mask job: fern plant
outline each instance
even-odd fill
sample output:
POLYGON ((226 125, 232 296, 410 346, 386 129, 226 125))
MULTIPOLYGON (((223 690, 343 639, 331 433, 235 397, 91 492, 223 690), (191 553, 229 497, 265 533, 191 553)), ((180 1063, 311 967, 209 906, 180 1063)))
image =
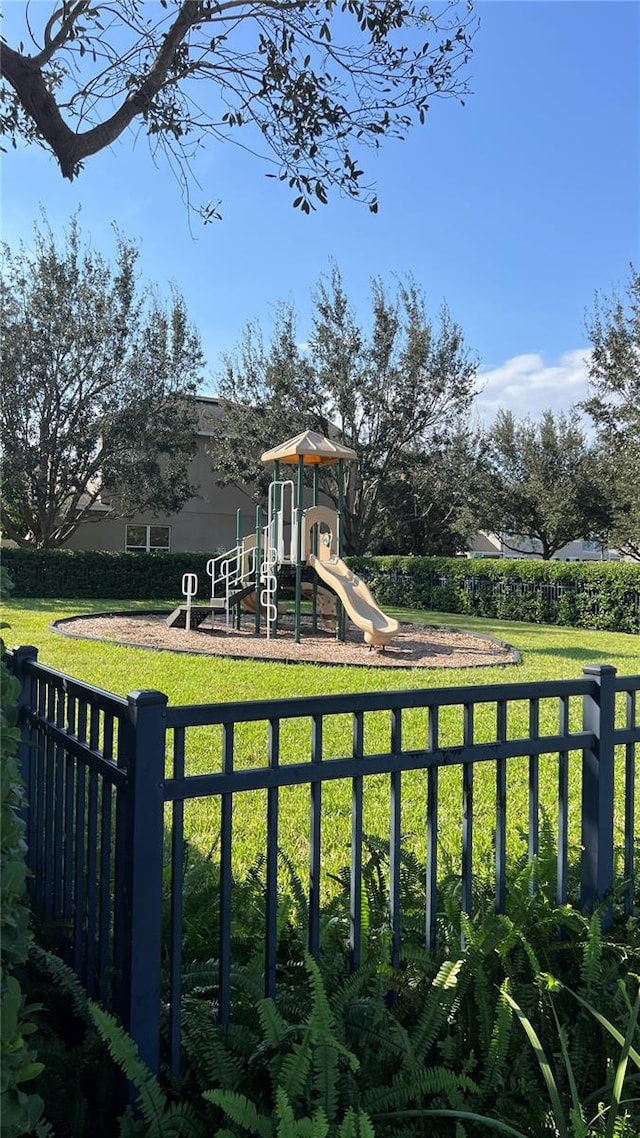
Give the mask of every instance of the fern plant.
POLYGON ((89 1013, 98 1033, 107 1046, 111 1056, 136 1092, 136 1106, 142 1116, 139 1121, 128 1108, 120 1122, 120 1138, 132 1138, 143 1135, 150 1138, 206 1138, 202 1118, 190 1104, 169 1102, 157 1079, 150 1071, 141 1058, 135 1043, 114 1017, 93 1003, 89 1001, 89 1013))

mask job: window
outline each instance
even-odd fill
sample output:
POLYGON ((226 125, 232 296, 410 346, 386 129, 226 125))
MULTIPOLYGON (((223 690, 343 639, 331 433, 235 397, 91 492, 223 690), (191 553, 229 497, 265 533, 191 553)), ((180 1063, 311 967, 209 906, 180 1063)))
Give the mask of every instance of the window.
POLYGON ((125 550, 131 552, 170 551, 170 527, 159 525, 138 525, 134 524, 125 526, 125 550))

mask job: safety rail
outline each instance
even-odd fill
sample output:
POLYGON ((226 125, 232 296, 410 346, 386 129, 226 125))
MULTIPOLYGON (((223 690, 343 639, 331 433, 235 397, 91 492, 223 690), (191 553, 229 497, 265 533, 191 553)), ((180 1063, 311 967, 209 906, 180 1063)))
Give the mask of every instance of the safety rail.
POLYGON ((217 927, 206 930, 218 955, 217 1007, 222 1023, 232 1016, 234 851, 243 838, 240 813, 245 794, 264 794, 265 872, 264 991, 275 993, 283 795, 308 787, 308 948, 318 956, 324 865, 325 806, 335 832, 342 816, 331 814, 331 785, 343 788, 343 803, 350 802, 345 844, 349 846, 350 915, 349 936, 353 967, 362 961, 363 849, 367 806, 383 794, 380 776, 387 780, 389 867, 390 964, 398 965, 402 935, 401 862, 404 808, 418 795, 424 796, 424 944, 433 949, 440 903, 441 841, 455 838, 441 829, 440 792, 455 772, 459 809, 457 858, 462 909, 470 912, 478 870, 474 855, 479 837, 487 834, 486 803, 477 815, 484 770, 490 773, 492 871, 496 910, 506 910, 509 867, 522 850, 535 866, 540 848, 543 807, 540 772, 553 763, 558 904, 568 901, 573 863, 579 871, 580 904, 586 912, 600 902, 611 918, 614 887, 619 886, 622 912, 631 912, 638 853, 636 806, 640 676, 618 677, 613 666, 589 666, 575 679, 266 700, 172 707, 161 692, 141 691, 122 699, 39 664, 34 647, 7 653, 9 667, 21 681, 22 762, 27 788, 27 833, 33 902, 59 934, 61 948, 91 994, 119 1012, 151 1069, 158 1069, 161 1006, 169 1008, 171 1066, 179 1067, 185 822, 197 799, 213 800, 219 873, 217 927), (510 779, 518 777, 526 785, 525 839, 508 826, 510 779), (200 737, 209 759, 210 773, 190 770, 200 737), (164 912, 163 883, 170 872, 169 913, 164 912), (162 954, 171 962, 163 984, 162 954))

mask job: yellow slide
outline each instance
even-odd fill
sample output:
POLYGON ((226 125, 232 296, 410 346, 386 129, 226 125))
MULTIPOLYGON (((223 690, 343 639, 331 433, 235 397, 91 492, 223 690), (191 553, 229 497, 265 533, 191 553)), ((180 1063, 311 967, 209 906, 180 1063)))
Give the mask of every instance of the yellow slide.
POLYGON ((320 578, 336 593, 353 623, 364 632, 364 641, 371 646, 384 648, 399 630, 399 621, 386 615, 378 608, 372 595, 363 581, 349 570, 341 558, 334 554, 320 558, 311 553, 307 554, 307 564, 312 567, 320 578))

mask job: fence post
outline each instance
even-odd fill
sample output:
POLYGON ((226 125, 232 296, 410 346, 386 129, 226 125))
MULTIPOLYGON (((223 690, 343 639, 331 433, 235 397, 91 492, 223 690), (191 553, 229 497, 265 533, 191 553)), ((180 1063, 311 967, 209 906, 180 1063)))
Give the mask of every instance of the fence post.
MULTIPOLYGON (((30 804, 32 788, 32 768, 31 764, 32 750, 28 737, 28 730, 24 717, 25 711, 31 707, 31 680, 25 670, 25 663, 37 662, 38 650, 34 645, 16 647, 6 652, 6 660, 10 673, 21 683, 16 705, 16 721, 20 731, 20 740, 17 757, 21 776, 24 786, 21 814, 25 827, 25 835, 27 843, 27 865, 31 868, 32 841, 30 804)), ((31 893, 33 878, 27 877, 27 891, 31 893)))
POLYGON ((152 690, 133 692, 128 695, 128 714, 120 721, 119 762, 127 771, 126 795, 122 799, 120 840, 124 844, 118 859, 121 867, 120 883, 121 896, 115 901, 125 928, 113 931, 118 947, 113 948, 121 969, 121 984, 118 1008, 126 1028, 137 1044, 141 1057, 153 1073, 158 1073, 161 1000, 161 950, 163 887, 165 746, 167 695, 152 690))
MULTIPOLYGON (((617 669, 610 665, 593 665, 583 668, 583 676, 595 682, 595 692, 583 695, 583 730, 595 733, 596 739, 594 748, 585 748, 583 752, 581 897, 583 911, 590 911, 613 887, 613 827, 614 781, 615 680, 617 669)), ((603 926, 608 927, 612 924, 612 911, 610 906, 604 914, 603 926)))
POLYGON ((38 655, 38 648, 29 645, 17 647, 12 650, 8 650, 6 654, 6 660, 10 673, 20 682, 20 690, 17 700, 16 708, 17 714, 17 724, 21 731, 21 739, 18 755, 22 777, 26 785, 28 785, 30 749, 25 737, 24 711, 31 706, 31 680, 25 673, 25 663, 36 662, 38 655))

